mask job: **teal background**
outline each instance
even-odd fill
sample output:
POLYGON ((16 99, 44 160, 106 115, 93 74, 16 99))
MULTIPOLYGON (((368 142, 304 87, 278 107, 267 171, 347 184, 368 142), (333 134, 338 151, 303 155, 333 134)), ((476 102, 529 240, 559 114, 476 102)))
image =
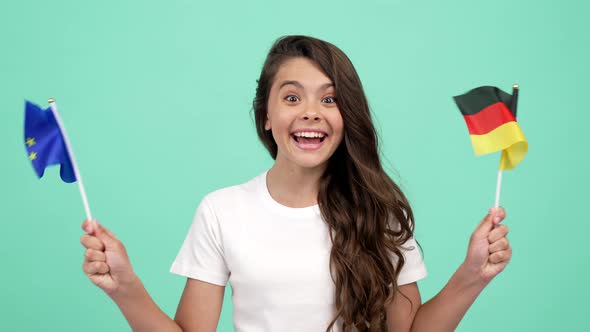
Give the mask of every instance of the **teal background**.
MULTIPOLYGON (((250 111, 255 86, 266 52, 277 37, 287 34, 307 34, 332 42, 348 54, 360 74, 379 129, 385 163, 414 205, 418 235, 430 276, 418 284, 425 301, 440 290, 463 259, 470 234, 493 202, 499 154, 474 158, 465 125, 451 97, 479 85, 496 85, 509 92, 512 83, 520 83, 519 121, 531 148, 519 168, 504 174, 501 204, 505 207, 514 254, 509 267, 486 288, 464 318, 457 331, 590 331, 588 297, 590 280, 587 207, 590 162, 586 129, 590 119, 587 103, 590 45, 589 2, 575 1, 315 1, 105 1, 97 2, 20 0, 0 3, 0 207, 0 330, 11 331, 128 331, 128 326, 115 305, 86 279, 81 270, 83 249, 79 243, 80 225, 85 216, 76 185, 60 183, 57 167, 49 169, 43 179, 38 181, 26 156, 23 141, 23 106, 25 98, 45 106, 48 97, 55 97, 83 175, 93 214, 125 242, 136 271, 157 303, 169 316, 174 314, 185 280, 168 272, 202 196, 213 190, 245 181, 272 166, 272 161, 257 139, 250 111)), ((219 331, 232 331, 230 290, 228 286, 219 331)))

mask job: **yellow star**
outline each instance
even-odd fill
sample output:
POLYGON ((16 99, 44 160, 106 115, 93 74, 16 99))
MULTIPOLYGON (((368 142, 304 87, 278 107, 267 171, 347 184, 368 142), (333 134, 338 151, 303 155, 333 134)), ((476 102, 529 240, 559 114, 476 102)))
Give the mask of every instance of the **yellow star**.
POLYGON ((27 146, 30 147, 36 144, 34 136, 33 138, 27 138, 26 141, 27 146))
POLYGON ((32 161, 36 159, 37 157, 37 153, 35 152, 31 152, 29 155, 29 159, 32 161))

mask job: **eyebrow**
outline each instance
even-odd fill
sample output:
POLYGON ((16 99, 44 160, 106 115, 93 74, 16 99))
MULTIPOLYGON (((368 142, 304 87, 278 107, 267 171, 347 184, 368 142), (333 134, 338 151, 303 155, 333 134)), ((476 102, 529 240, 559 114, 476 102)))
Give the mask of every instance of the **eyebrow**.
MULTIPOLYGON (((283 88, 284 86, 289 85, 294 85, 301 89, 304 89, 303 85, 299 82, 294 80, 284 80, 279 87, 279 90, 283 88)), ((322 90, 330 87, 334 87, 334 83, 330 82, 322 85, 321 85, 319 89, 322 90)))

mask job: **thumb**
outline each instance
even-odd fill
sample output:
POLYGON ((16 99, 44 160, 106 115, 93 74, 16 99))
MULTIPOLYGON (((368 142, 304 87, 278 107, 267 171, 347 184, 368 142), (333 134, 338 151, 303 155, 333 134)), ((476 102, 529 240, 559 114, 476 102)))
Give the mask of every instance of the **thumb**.
POLYGON ((496 211, 494 208, 490 208, 488 213, 482 220, 477 227, 473 233, 473 237, 476 238, 487 238, 487 236, 494 226, 493 219, 495 217, 496 211))
POLYGON ((109 249, 114 247, 117 246, 118 242, 119 242, 116 236, 109 230, 105 227, 100 224, 97 220, 92 220, 91 223, 92 223, 92 227, 94 231, 94 235, 105 244, 105 248, 109 249))

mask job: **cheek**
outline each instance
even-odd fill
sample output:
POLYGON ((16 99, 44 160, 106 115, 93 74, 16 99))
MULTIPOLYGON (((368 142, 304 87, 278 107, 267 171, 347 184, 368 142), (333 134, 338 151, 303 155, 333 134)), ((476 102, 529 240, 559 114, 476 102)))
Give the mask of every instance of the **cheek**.
POLYGON ((343 135, 344 125, 343 120, 340 113, 338 111, 331 119, 332 128, 336 134, 337 133, 340 137, 341 136, 343 135))

